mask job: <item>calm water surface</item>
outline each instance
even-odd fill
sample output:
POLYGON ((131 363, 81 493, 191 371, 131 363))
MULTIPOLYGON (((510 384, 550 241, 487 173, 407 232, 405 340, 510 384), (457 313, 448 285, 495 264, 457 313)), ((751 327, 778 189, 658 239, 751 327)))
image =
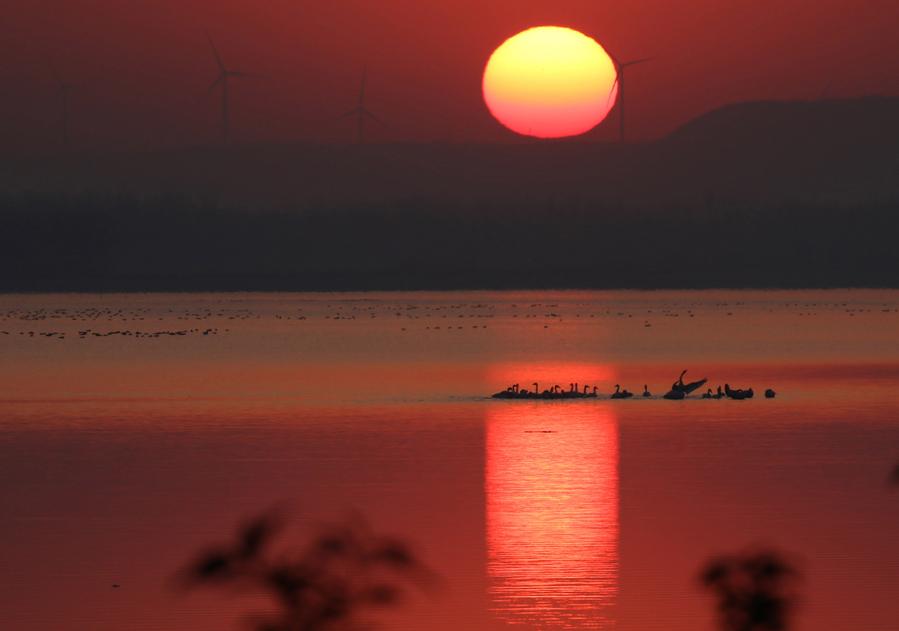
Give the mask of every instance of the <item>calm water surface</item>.
POLYGON ((358 510, 380 531, 405 535, 445 581, 442 590, 412 596, 401 610, 378 618, 382 629, 591 629, 691 631, 714 628, 709 599, 696 587, 696 571, 709 556, 763 542, 795 554, 805 575, 797 629, 895 631, 899 617, 899 492, 886 487, 887 473, 899 458, 899 291, 811 291, 807 292, 587 292, 362 294, 6 295, 0 302, 0 628, 19 630, 236 630, 245 614, 266 606, 242 596, 212 593, 181 594, 171 588, 173 573, 200 548, 228 537, 239 520, 276 504, 287 505, 298 541, 320 524, 358 510), (611 393, 615 384, 661 396, 684 367, 690 377, 780 393, 773 401, 659 401, 496 402, 484 396, 511 384, 589 384, 611 393))

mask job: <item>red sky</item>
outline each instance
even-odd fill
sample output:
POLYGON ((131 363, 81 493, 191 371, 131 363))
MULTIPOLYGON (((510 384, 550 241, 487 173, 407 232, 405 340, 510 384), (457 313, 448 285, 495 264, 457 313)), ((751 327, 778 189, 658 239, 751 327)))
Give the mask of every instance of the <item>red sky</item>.
MULTIPOLYGON (((0 151, 52 149, 58 136, 58 107, 47 59, 53 59, 66 79, 79 86, 73 96, 72 137, 78 145, 109 148, 204 143, 216 135, 218 97, 205 94, 217 71, 202 31, 209 29, 228 65, 268 76, 234 85, 233 126, 237 140, 314 140, 340 142, 352 139, 352 122, 333 119, 354 105, 363 63, 369 64, 369 107, 388 124, 370 127, 373 140, 501 141, 512 137, 492 119, 481 101, 480 80, 487 56, 507 37, 536 24, 559 24, 585 31, 621 58, 651 56, 656 59, 629 74, 629 128, 634 138, 657 138, 698 114, 728 102, 764 98, 818 98, 830 83, 830 97, 899 93, 899 56, 895 41, 899 20, 899 5, 893 0, 635 0, 615 2, 592 0, 264 0, 8 0, 0 33, 0 151)), ((610 119, 590 136, 598 139, 614 135, 610 119)))

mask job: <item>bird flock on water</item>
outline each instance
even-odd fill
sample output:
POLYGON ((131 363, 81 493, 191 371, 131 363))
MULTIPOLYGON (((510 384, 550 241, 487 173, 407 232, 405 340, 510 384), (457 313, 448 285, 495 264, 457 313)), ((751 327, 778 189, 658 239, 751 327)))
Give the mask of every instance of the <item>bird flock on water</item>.
MULTIPOLYGON (((567 391, 557 384, 547 389, 540 390, 538 382, 533 382, 533 390, 521 388, 519 384, 512 384, 504 390, 494 393, 491 398, 500 399, 535 399, 546 400, 595 399, 600 398, 599 387, 570 383, 567 391)), ((683 370, 678 379, 661 398, 669 400, 682 400, 708 382, 707 377, 693 382, 683 382, 688 370, 683 370)), ((723 388, 719 385, 714 393, 710 387, 700 398, 704 399, 721 399, 725 398, 738 400, 751 399, 755 396, 752 386, 746 389, 731 388, 730 383, 725 383, 723 388)), ((617 383, 614 390, 607 398, 616 400, 634 398, 634 393, 623 388, 617 383)), ((646 383, 643 388, 642 398, 654 398, 646 383)), ((765 398, 773 399, 777 395, 773 389, 769 388, 764 391, 765 398)))

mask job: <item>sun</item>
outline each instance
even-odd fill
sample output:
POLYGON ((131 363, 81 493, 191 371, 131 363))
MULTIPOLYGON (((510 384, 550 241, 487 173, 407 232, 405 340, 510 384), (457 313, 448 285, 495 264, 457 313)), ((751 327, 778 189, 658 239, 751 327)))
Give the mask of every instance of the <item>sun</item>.
POLYGON ((556 26, 540 26, 525 30, 508 39, 494 51, 487 63, 483 78, 483 96, 489 110, 498 121, 515 133, 541 138, 558 138, 579 135, 587 132, 604 120, 614 105, 618 89, 615 64, 610 56, 596 40, 573 29, 556 26))

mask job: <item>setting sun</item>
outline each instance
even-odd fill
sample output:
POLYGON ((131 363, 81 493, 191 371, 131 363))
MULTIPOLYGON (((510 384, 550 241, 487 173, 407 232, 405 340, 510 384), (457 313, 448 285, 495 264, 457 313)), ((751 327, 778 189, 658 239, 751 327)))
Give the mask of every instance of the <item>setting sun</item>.
POLYGON ((608 114, 614 104, 617 92, 615 64, 599 42, 577 31, 559 26, 541 26, 526 30, 508 39, 494 51, 487 64, 483 79, 483 93, 485 101, 493 116, 506 127, 519 134, 543 138, 557 138, 582 134, 597 126, 608 114))

